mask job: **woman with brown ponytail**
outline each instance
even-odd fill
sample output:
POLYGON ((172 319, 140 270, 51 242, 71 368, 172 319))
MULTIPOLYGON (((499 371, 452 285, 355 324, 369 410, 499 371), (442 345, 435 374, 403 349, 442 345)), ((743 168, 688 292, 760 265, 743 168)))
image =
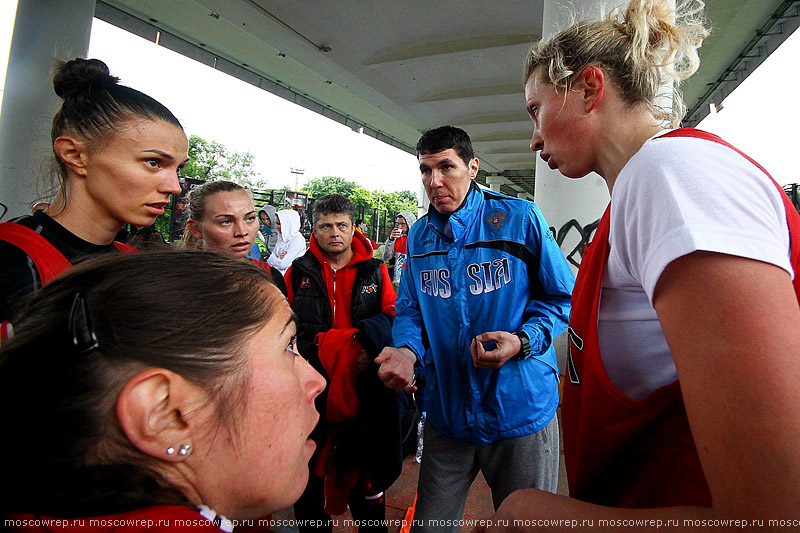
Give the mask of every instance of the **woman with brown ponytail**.
POLYGON ((603 21, 577 23, 529 50, 525 73, 526 108, 534 124, 531 146, 550 167, 573 179, 595 171, 606 181, 612 200, 581 263, 572 300, 569 361, 562 408, 565 455, 571 498, 531 491, 513 493, 501 506, 494 519, 579 519, 593 519, 596 526, 661 527, 723 526, 731 518, 762 531, 780 527, 780 520, 800 518, 800 453, 797 445, 800 434, 800 280, 800 216, 781 189, 760 166, 716 136, 691 128, 676 129, 683 115, 679 92, 662 108, 656 96, 664 85, 687 78, 698 68, 697 48, 706 34, 702 20, 702 1, 678 2, 677 14, 668 0, 635 0, 603 21))
POLYGON ((262 269, 212 253, 168 250, 136 254, 110 254, 81 263, 34 294, 14 321, 14 334, 0 349, 0 424, 5 429, 0 444, 0 523, 3 531, 38 533, 53 531, 92 533, 228 531, 243 525, 257 531, 270 530, 259 518, 291 505, 303 493, 308 477, 308 462, 316 446, 309 437, 319 418, 314 402, 326 381, 297 353, 295 318, 287 302, 262 269), (159 301, 175 305, 175 317, 159 313, 159 301))

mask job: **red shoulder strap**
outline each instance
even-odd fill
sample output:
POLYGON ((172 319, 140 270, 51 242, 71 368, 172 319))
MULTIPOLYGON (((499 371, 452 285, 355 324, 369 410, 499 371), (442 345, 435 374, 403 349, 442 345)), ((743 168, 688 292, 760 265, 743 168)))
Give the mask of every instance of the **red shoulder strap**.
POLYGON ((714 134, 693 128, 680 128, 667 133, 658 138, 673 137, 691 137, 703 139, 723 145, 735 151, 753 164, 767 175, 780 192, 785 207, 787 223, 790 235, 790 261, 795 271, 793 283, 799 304, 800 302, 800 215, 784 190, 760 164, 738 149, 714 134))
POLYGON ((126 253, 136 253, 139 251, 131 245, 117 241, 113 241, 114 245, 119 252, 126 253))
POLYGON ((0 325, 0 346, 2 346, 4 342, 11 338, 13 335, 13 326, 9 320, 4 320, 0 325))
POLYGON ((267 272, 271 279, 273 278, 271 268, 269 264, 252 258, 250 258, 251 261, 258 266, 267 272))
POLYGON ((39 274, 43 286, 60 274, 70 269, 72 265, 61 252, 57 250, 54 246, 37 232, 25 226, 11 222, 0 223, 0 240, 6 241, 19 248, 31 258, 39 274))
MULTIPOLYGON (((61 252, 37 232, 25 226, 11 222, 0 223, 0 239, 9 243, 19 248, 31 258, 40 276, 43 286, 60 274, 68 270, 73 266, 61 252)), ((114 245, 119 252, 128 253, 134 253, 138 251, 130 244, 114 241, 114 245)))

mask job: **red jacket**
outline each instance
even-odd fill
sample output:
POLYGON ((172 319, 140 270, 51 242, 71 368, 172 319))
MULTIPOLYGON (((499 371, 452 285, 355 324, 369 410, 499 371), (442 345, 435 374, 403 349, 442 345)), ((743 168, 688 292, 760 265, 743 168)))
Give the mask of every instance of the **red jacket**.
MULTIPOLYGON (((356 275, 358 263, 372 258, 372 249, 366 237, 359 232, 355 232, 352 243, 353 257, 347 265, 335 271, 330 266, 324 257, 313 233, 310 240, 310 250, 320 264, 320 272, 325 283, 332 310, 333 321, 332 328, 337 329, 355 327, 350 316, 352 290, 356 275)), ((381 265, 382 280, 381 287, 381 312, 394 315, 394 306, 396 295, 386 265, 381 265)), ((294 302, 294 294, 291 280, 292 266, 286 272, 284 276, 287 288, 287 297, 291 306, 294 302)))
POLYGON ((378 249, 379 246, 378 243, 367 236, 357 228, 356 229, 356 233, 360 233, 365 236, 367 240, 372 247, 373 251, 378 249))

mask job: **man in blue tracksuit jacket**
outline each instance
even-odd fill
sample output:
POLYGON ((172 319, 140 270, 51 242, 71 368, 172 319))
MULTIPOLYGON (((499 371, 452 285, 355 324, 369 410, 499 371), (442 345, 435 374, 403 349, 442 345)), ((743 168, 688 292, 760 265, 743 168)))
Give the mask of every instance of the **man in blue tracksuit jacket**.
POLYGON ((479 164, 466 131, 445 125, 423 135, 416 147, 423 183, 431 203, 428 215, 420 219, 409 232, 407 270, 400 283, 393 334, 394 348, 386 348, 375 362, 381 364, 379 374, 387 386, 396 390, 414 391, 413 365, 419 358, 424 369, 427 416, 414 526, 415 531, 458 531, 468 490, 480 468, 491 488, 495 508, 514 490, 533 487, 555 492, 558 477, 557 364, 552 342, 567 327, 574 276, 536 204, 478 188, 474 181, 479 164))

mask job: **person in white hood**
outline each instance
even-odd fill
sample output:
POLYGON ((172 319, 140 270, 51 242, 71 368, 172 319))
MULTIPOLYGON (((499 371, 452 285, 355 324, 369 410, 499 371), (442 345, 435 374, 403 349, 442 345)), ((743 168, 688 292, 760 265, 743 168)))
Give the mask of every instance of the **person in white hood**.
POLYGON ((301 233, 300 216, 295 210, 291 209, 282 210, 277 213, 277 230, 279 236, 272 253, 266 262, 277 269, 284 274, 291 264, 294 259, 304 254, 306 250, 306 244, 305 239, 301 233))

